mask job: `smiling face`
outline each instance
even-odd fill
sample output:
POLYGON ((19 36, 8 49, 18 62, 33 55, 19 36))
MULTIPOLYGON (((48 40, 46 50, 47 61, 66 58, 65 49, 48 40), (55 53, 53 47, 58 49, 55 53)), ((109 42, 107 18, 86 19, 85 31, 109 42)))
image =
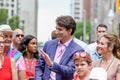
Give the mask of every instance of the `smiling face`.
POLYGON ((109 52, 110 51, 108 47, 108 39, 104 38, 106 37, 102 37, 98 40, 98 44, 97 49, 98 53, 103 55, 109 52))
POLYGON ((2 31, 3 35, 4 35, 5 45, 6 46, 10 46, 12 42, 12 32, 4 31, 2 31))
POLYGON ((73 35, 76 28, 76 23, 74 19, 70 16, 59 16, 58 18, 57 16, 56 23, 56 32, 57 38, 61 41, 59 42, 64 43, 72 38, 72 34, 73 35))
POLYGON ((56 27, 56 34, 58 39, 63 43, 64 43, 71 38, 71 35, 72 29, 65 30, 67 29, 64 27, 62 27, 58 25, 56 27))
POLYGON ((91 68, 91 64, 88 64, 87 61, 82 60, 81 62, 79 59, 74 61, 75 65, 75 67, 76 71, 80 78, 84 78, 88 75, 91 68))

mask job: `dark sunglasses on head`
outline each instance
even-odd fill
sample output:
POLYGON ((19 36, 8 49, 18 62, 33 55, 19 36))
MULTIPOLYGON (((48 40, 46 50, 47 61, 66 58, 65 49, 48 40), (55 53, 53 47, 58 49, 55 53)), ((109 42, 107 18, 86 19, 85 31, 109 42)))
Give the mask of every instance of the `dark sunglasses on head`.
POLYGON ((24 35, 22 34, 17 34, 16 37, 21 37, 19 36, 24 37, 24 35))
POLYGON ((73 58, 74 60, 80 58, 78 59, 83 58, 89 60, 91 63, 91 59, 90 55, 86 52, 76 52, 73 56, 73 58))

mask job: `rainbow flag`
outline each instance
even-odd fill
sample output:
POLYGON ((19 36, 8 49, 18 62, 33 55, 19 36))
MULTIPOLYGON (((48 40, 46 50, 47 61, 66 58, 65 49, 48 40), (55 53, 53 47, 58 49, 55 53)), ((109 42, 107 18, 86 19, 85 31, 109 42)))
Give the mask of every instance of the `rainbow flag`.
POLYGON ((8 52, 6 56, 10 56, 11 57, 16 61, 22 56, 22 53, 16 49, 15 49, 12 47, 10 47, 8 52))

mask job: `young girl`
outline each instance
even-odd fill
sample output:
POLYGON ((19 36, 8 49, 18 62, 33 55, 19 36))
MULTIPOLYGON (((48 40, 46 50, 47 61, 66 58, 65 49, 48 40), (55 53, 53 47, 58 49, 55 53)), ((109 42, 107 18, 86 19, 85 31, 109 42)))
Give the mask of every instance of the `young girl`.
POLYGON ((35 72, 35 67, 37 63, 37 61, 39 56, 37 55, 39 54, 37 50, 37 38, 35 36, 31 35, 26 35, 28 36, 25 36, 21 42, 20 46, 19 47, 19 52, 20 50, 23 54, 24 60, 25 60, 26 72, 26 77, 27 79, 25 80, 34 80, 35 72))
POLYGON ((86 52, 78 52, 76 53, 75 53, 73 57, 76 71, 74 75, 74 79, 72 80, 89 80, 89 76, 92 65, 92 61, 90 55, 86 52))

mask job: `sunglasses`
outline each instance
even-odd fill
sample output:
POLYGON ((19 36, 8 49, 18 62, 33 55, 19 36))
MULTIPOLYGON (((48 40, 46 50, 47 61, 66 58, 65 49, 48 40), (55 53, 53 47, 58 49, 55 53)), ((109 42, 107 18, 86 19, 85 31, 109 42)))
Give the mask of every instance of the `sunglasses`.
POLYGON ((0 41, 0 44, 4 44, 6 42, 4 41, 0 41))
POLYGON ((17 34, 16 37, 21 37, 19 36, 24 37, 24 35, 22 34, 17 34))
POLYGON ((107 31, 97 31, 100 33, 105 33, 107 31))
POLYGON ((85 52, 78 52, 74 54, 73 57, 74 60, 79 58, 83 58, 88 59, 91 63, 91 58, 89 54, 85 52))

